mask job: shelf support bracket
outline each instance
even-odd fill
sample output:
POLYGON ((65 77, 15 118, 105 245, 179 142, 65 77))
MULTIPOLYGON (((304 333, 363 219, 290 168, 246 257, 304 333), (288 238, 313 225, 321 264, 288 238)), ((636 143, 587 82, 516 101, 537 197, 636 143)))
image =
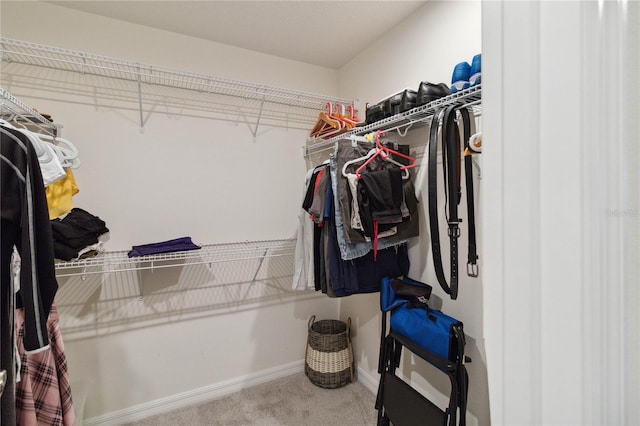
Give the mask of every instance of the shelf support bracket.
POLYGON ((141 79, 141 70, 139 66, 138 69, 137 77, 138 93, 139 108, 140 122, 140 133, 144 133, 144 124, 143 113, 142 100, 141 79))
POLYGON ((260 107, 256 123, 255 129, 252 130, 253 140, 254 144, 256 141, 257 133, 261 117, 263 110, 265 99, 264 95, 261 101, 260 107))
POLYGON ((480 181, 482 178, 482 169, 479 160, 473 156, 472 157, 472 163, 475 167, 477 171, 477 177, 480 181))
POLYGON ((267 248, 266 248, 262 256, 261 256, 259 264, 255 272, 253 277, 252 282, 256 282, 255 281, 263 263, 267 253, 269 249, 267 248))
POLYGON ((143 301, 143 283, 142 270, 139 266, 139 263, 137 268, 136 266, 136 270, 138 281, 138 286, 139 290, 138 301, 141 302, 143 301))
POLYGON ((86 74, 86 65, 87 67, 86 59, 84 55, 85 54, 81 54, 83 64, 82 65, 82 69, 81 74, 84 75, 86 74))

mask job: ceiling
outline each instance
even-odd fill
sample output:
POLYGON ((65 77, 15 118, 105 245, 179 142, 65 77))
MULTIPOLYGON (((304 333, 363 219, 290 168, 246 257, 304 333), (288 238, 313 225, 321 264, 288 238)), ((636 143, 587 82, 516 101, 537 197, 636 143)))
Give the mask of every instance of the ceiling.
POLYGON ((427 2, 398 0, 378 1, 232 1, 160 1, 154 0, 120 1, 85 0, 81 1, 50 1, 49 3, 120 20, 195 37, 320 66, 332 68, 339 68, 427 2))

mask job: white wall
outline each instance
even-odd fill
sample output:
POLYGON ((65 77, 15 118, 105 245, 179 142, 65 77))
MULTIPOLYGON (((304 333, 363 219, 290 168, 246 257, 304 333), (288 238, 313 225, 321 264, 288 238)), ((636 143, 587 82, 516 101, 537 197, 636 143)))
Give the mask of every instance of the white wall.
MULTIPOLYGON (((257 144, 253 144, 250 127, 255 125, 252 119, 248 125, 230 108, 225 120, 201 120, 208 112, 162 100, 167 96, 175 96, 174 92, 165 90, 143 94, 145 131, 141 134, 136 86, 116 81, 105 81, 77 74, 71 75, 3 64, 3 87, 42 111, 52 113, 55 120, 65 124, 64 135, 80 147, 85 165, 75 173, 81 192, 76 196, 77 204, 102 217, 112 228, 110 249, 127 249, 133 244, 162 240, 186 234, 203 243, 291 237, 295 230, 297 212, 288 207, 300 198, 299 191, 271 190, 303 179, 306 164, 299 157, 307 136, 304 130, 259 127, 257 144), (271 167, 258 179, 246 171, 271 167), (228 208, 220 208, 221 200, 234 200, 228 208), (255 208, 268 203, 269 209, 255 208), (242 226, 222 226, 231 222, 242 226), (223 162, 230 167, 220 167, 223 162)), ((336 71, 118 21, 43 3, 7 1, 2 3, 2 35, 7 37, 193 72, 330 95, 336 93, 336 71)))
MULTIPOLYGON (((450 84, 453 67, 461 61, 471 62, 474 55, 481 52, 481 3, 477 1, 436 2, 429 2, 399 26, 395 28, 340 69, 339 78, 340 95, 360 99, 363 106, 367 102, 373 103, 406 87, 416 90, 420 81, 450 84)), ((411 277, 433 285, 433 301, 442 300, 443 311, 463 321, 468 339, 466 352, 474 361, 467 365, 470 377, 468 424, 489 424, 489 407, 483 339, 483 307, 482 300, 484 251, 479 250, 480 277, 470 278, 461 273, 459 298, 452 302, 440 287, 433 271, 428 225, 426 165, 417 168, 416 188, 422 209, 421 220, 421 236, 410 243, 411 277)), ((341 316, 351 316, 354 324, 354 343, 357 365, 372 382, 378 379, 377 366, 380 337, 380 323, 379 294, 349 296, 341 301, 341 316)), ((442 407, 446 406, 449 390, 448 379, 416 357, 405 357, 401 367, 406 378, 442 407)), ((420 163, 427 160, 422 154, 428 137, 428 127, 411 130, 405 139, 395 135, 399 142, 409 143, 415 147, 420 163)), ((476 223, 482 223, 482 183, 476 177, 476 223)), ((463 271, 466 263, 466 220, 461 227, 460 259, 463 271)), ((442 240, 447 242, 446 225, 441 224, 442 240)), ((483 235, 478 231, 478 247, 482 247, 483 235)), ((460 210, 466 218, 466 205, 463 200, 460 210)))
MULTIPOLYGON (((241 113, 213 114, 204 107, 190 107, 200 96, 149 88, 143 93, 144 133, 140 129, 136 87, 126 83, 3 63, 1 86, 40 111, 52 114, 55 121, 64 124, 63 135, 79 148, 82 164, 75 174, 80 191, 73 203, 102 218, 111 230, 107 250, 128 250, 130 246, 189 235, 198 244, 294 238, 306 164, 301 151, 308 130, 292 127, 260 126, 255 143, 241 113)), ((171 268, 141 273, 111 273, 60 279, 58 306, 72 381, 90 379, 85 418, 95 418, 184 392, 255 374, 303 360, 308 317, 336 318, 339 303, 310 293, 292 295, 284 290, 290 286, 291 267, 275 261, 264 263, 254 284, 255 262, 225 264, 221 270, 210 267, 171 268), (143 300, 137 298, 140 282, 143 286, 143 300)), ((46 3, 2 1, 2 36, 192 72, 330 95, 337 93, 336 71, 79 12, 46 3)))

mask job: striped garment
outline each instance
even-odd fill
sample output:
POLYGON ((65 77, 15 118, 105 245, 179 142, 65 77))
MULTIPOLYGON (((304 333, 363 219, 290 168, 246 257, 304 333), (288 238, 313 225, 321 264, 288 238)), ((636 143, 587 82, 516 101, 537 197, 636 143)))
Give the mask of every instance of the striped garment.
POLYGON ((20 381, 16 383, 16 421, 18 426, 63 425, 73 426, 76 422, 66 359, 62 337, 59 327, 59 318, 55 304, 53 304, 47 321, 47 329, 50 345, 48 349, 35 353, 26 353, 23 346, 24 328, 24 312, 21 308, 16 310, 16 342, 21 362, 20 371, 20 381))

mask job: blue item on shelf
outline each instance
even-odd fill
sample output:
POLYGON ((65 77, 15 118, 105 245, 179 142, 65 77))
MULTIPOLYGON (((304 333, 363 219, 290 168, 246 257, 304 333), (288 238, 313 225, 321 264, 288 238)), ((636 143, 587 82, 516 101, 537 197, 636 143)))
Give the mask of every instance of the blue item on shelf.
POLYGON ((452 94, 470 87, 469 79, 471 74, 470 73, 471 66, 466 62, 462 62, 457 64, 454 68, 452 76, 451 91, 452 94))
POLYGON ((474 86, 480 84, 481 84, 481 54, 476 54, 473 58, 470 69, 470 75, 469 80, 470 86, 474 86))

